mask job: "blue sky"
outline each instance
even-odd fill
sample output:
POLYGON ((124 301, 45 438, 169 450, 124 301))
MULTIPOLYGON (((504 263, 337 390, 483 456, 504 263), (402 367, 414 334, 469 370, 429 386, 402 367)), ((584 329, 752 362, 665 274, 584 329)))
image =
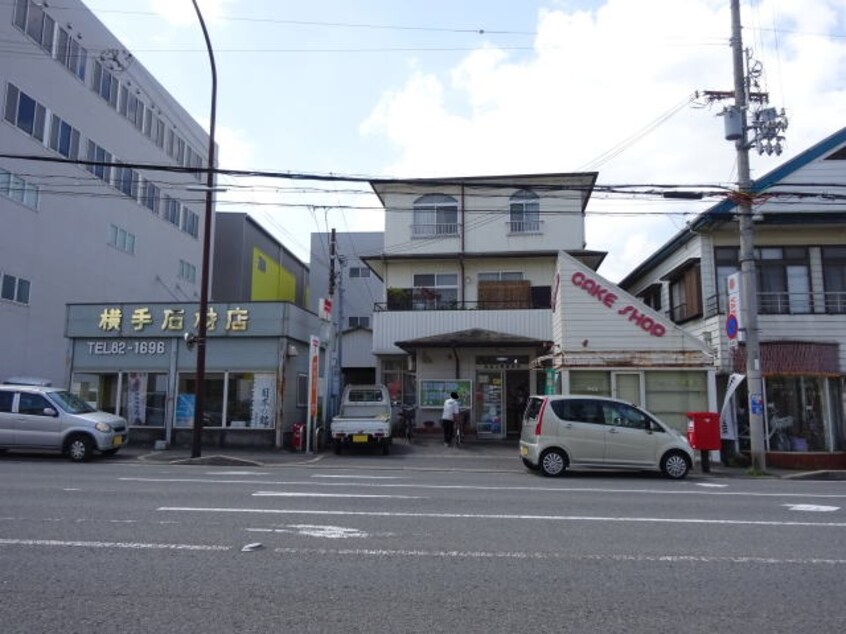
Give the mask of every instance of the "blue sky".
MULTIPOLYGON (((697 91, 732 89, 729 0, 609 0, 596 2, 541 0, 311 0, 200 0, 218 63, 218 135, 220 167, 379 177, 423 177, 598 170, 600 183, 731 184, 736 178, 734 145, 724 140, 720 105, 705 107, 691 96, 697 91)), ((763 65, 762 87, 776 108, 786 107, 790 123, 782 156, 751 156, 754 178, 846 125, 846 5, 840 0, 773 0, 742 4, 743 43, 763 65)), ((210 94, 209 67, 201 32, 190 0, 86 0, 87 4, 196 119, 207 126, 210 94)), ((310 231, 381 230, 384 219, 368 196, 348 192, 349 186, 339 185, 336 192, 291 190, 291 183, 239 179, 222 198, 221 210, 249 211, 302 260, 307 261, 310 231)), ((703 206, 595 196, 588 209, 587 248, 610 251, 600 273, 616 281, 685 225, 686 215, 703 206)))

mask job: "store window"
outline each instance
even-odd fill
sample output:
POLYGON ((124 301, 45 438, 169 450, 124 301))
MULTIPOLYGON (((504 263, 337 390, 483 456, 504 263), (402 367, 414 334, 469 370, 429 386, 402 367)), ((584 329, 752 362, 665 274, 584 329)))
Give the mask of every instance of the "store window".
POLYGON ((656 370, 645 372, 645 408, 664 422, 682 432, 686 432, 688 419, 687 412, 708 411, 708 400, 707 373, 690 371, 685 372, 656 370))
POLYGON ((230 427, 269 429, 274 427, 275 423, 276 397, 276 388, 275 375, 268 373, 229 373, 227 387, 226 425, 230 427))
POLYGON ((579 394, 603 396, 611 396, 611 377, 610 372, 600 371, 574 371, 570 373, 570 388, 569 392, 572 394, 579 394))
POLYGON ((824 387, 825 378, 810 376, 773 376, 765 378, 767 406, 767 446, 770 451, 826 451, 828 445, 823 421, 824 387))
POLYGON ((123 375, 120 413, 128 422, 132 426, 140 426, 161 427, 165 426, 165 408, 167 393, 167 375, 163 373, 128 372, 123 375))
MULTIPOLYGON (((223 373, 205 374, 204 426, 211 427, 221 427, 223 423, 223 407, 225 378, 223 373)), ((193 427, 195 407, 196 377, 192 374, 180 374, 178 380, 178 387, 175 417, 175 427, 193 427)))

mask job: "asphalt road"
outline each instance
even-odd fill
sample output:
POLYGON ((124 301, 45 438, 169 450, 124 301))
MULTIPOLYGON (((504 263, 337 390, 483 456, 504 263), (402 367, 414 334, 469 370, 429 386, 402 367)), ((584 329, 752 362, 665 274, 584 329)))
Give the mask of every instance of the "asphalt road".
POLYGON ((373 460, 318 461, 309 466, 256 468, 170 465, 108 460, 76 465, 57 457, 0 456, 0 621, 3 633, 268 632, 780 632, 846 632, 846 486, 843 482, 703 478, 674 482, 646 474, 575 474, 554 481, 520 470, 460 470, 434 460, 386 469, 373 460))

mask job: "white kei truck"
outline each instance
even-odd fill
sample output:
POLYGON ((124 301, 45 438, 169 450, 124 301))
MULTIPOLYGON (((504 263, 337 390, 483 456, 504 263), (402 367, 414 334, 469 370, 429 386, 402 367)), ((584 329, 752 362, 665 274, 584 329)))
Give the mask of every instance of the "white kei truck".
POLYGON ((359 445, 375 445, 380 447, 383 455, 388 455, 392 441, 392 409, 389 391, 385 385, 349 385, 344 390, 339 414, 333 417, 329 427, 335 453, 340 454, 343 448, 359 445))

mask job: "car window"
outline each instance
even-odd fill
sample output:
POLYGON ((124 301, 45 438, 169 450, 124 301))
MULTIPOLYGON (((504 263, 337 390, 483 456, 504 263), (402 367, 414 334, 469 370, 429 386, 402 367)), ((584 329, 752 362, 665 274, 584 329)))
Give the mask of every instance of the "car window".
MULTIPOLYGON (((527 405, 524 415, 524 420, 536 420, 540 412, 543 401, 543 399, 539 398, 530 398, 527 405)), ((556 410, 556 414, 558 413, 556 410)))
POLYGON ((25 393, 21 392, 19 400, 18 411, 20 414, 39 415, 44 415, 44 409, 52 406, 48 400, 39 394, 35 394, 25 393))
POLYGON ((591 399, 567 399, 553 402, 553 408, 555 412, 561 419, 566 420, 604 425, 605 421, 601 407, 599 402, 591 399))
POLYGON ((50 393, 61 408, 69 413, 74 414, 88 413, 97 411, 78 396, 66 391, 55 391, 50 393))
POLYGON ((0 391, 0 412, 12 412, 12 405, 14 396, 14 392, 8 391, 0 391))
POLYGON ((604 404, 604 415, 606 423, 610 425, 639 429, 649 429, 651 425, 651 419, 639 410, 626 404, 609 402, 604 404))

